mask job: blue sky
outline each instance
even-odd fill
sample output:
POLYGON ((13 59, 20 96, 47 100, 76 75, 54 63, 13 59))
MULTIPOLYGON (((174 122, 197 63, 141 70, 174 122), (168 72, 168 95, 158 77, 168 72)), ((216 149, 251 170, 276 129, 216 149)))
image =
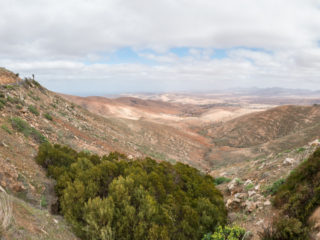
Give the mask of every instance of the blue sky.
POLYGON ((253 0, 197 0, 156 1, 152 0, 94 0, 90 1, 82 0, 49 0, 44 2, 40 0, 26 1, 0 1, 0 65, 16 72, 23 76, 35 74, 38 81, 53 91, 83 95, 99 95, 124 92, 205 91, 238 87, 242 88, 255 87, 278 87, 316 89, 320 89, 320 8, 317 0, 263 0, 259 1, 253 0))

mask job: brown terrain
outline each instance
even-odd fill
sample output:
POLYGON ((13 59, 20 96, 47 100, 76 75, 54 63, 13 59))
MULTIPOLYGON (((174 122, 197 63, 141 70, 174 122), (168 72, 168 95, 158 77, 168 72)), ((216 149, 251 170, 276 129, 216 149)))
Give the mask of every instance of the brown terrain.
POLYGON ((0 84, 9 84, 16 83, 16 82, 20 81, 19 76, 11 72, 4 68, 0 67, 0 84))
POLYGON ((130 157, 150 156, 160 161, 181 162, 191 165, 215 177, 224 177, 231 182, 218 185, 224 194, 229 213, 230 221, 246 228, 254 234, 253 239, 257 239, 257 232, 267 225, 275 212, 272 208, 269 195, 265 194, 266 189, 276 181, 287 176, 291 170, 310 155, 319 144, 320 128, 320 106, 279 106, 274 108, 276 101, 264 104, 256 104, 242 100, 229 104, 218 99, 210 98, 207 102, 203 99, 189 97, 184 103, 181 98, 174 101, 163 101, 159 99, 139 99, 131 96, 112 99, 100 97, 90 97, 84 98, 57 94, 44 88, 36 82, 31 80, 25 81, 19 80, 16 75, 5 70, 0 72, 0 79, 4 79, 8 74, 14 78, 10 83, 3 82, 0 87, 0 98, 2 105, 0 112, 0 185, 6 191, 13 207, 10 216, 10 224, 3 233, 5 239, 76 239, 61 216, 52 216, 48 210, 55 197, 53 191, 53 181, 45 176, 45 172, 34 161, 40 139, 34 136, 34 131, 46 137, 50 142, 64 144, 76 149, 88 151, 102 155, 112 151, 118 151, 126 154, 130 157), (15 130, 12 118, 18 118, 26 121, 28 130, 33 129, 31 134, 15 130))

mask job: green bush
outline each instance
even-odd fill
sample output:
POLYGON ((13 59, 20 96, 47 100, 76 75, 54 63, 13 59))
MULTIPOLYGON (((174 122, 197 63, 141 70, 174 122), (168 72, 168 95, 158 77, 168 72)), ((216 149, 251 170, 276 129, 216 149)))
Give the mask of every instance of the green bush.
POLYGON ((279 188, 284 184, 285 180, 281 178, 282 179, 280 179, 275 182, 270 186, 268 186, 264 192, 264 195, 272 195, 276 194, 279 188))
POLYGON ((285 240, 290 239, 305 240, 310 239, 308 235, 309 230, 308 225, 308 220, 310 216, 320 204, 320 149, 317 149, 307 160, 302 162, 298 167, 291 172, 289 176, 284 182, 280 179, 270 188, 269 192, 275 194, 273 200, 274 206, 280 210, 280 215, 278 220, 275 220, 270 228, 266 229, 260 234, 262 240, 285 240))
POLYGON ((197 170, 189 166, 179 163, 173 165, 167 162, 158 163, 149 158, 130 161, 124 155, 117 153, 111 153, 107 156, 100 157, 86 152, 77 152, 70 148, 47 143, 40 146, 36 161, 42 166, 47 169, 48 175, 56 179, 55 190, 59 200, 54 206, 72 225, 77 235, 83 239, 182 239, 199 239, 206 233, 220 225, 225 225, 227 217, 222 195, 213 183, 213 178, 202 174, 197 170))
POLYGON ((317 206, 319 206, 320 200, 320 174, 319 176, 320 168, 320 148, 314 152, 314 153, 308 160, 301 163, 295 170, 291 172, 288 178, 286 179, 284 184, 280 186, 275 196, 274 201, 275 206, 279 208, 284 210, 285 214, 291 217, 299 219, 301 222, 306 223, 307 218, 308 218, 317 206))
POLYGON ((5 106, 7 101, 6 100, 4 97, 3 93, 1 97, 0 95, 0 110, 2 110, 5 106))
POLYGON ((297 153, 304 152, 306 149, 302 147, 300 149, 299 147, 296 151, 297 153))
POLYGON ((231 179, 224 177, 218 177, 214 179, 214 183, 217 185, 224 184, 222 183, 227 183, 231 181, 231 179))
POLYGON ((249 183, 249 184, 245 186, 245 190, 247 190, 247 191, 252 189, 254 186, 254 184, 253 183, 249 183))
POLYGON ((4 105, 6 104, 6 99, 2 98, 0 98, 0 103, 4 105))
POLYGON ((206 234, 202 239, 203 240, 241 240, 243 239, 246 232, 245 229, 235 226, 226 226, 224 227, 220 226, 216 228, 214 233, 213 234, 211 233, 206 234))
POLYGON ((39 116, 39 113, 36 107, 32 105, 29 105, 28 108, 29 111, 34 114, 34 115, 39 116))
POLYGON ((47 142, 47 139, 38 131, 35 128, 31 127, 30 126, 27 122, 18 117, 13 117, 9 120, 11 120, 11 124, 13 129, 17 130, 19 132, 23 133, 25 137, 29 137, 30 136, 36 141, 39 143, 43 143, 47 142))
POLYGON ((12 134, 11 130, 5 125, 4 124, 0 127, 7 132, 7 133, 12 134))
POLYGON ((285 217, 277 220, 274 220, 272 226, 268 228, 264 229, 264 231, 260 233, 259 234, 261 240, 306 240, 310 238, 309 234, 310 230, 301 223, 298 219, 285 217))
POLYGON ((45 118, 51 121, 53 120, 52 116, 48 113, 45 113, 44 116, 45 118))
POLYGON ((46 208, 48 205, 46 198, 44 195, 42 195, 40 201, 40 207, 42 208, 46 208))

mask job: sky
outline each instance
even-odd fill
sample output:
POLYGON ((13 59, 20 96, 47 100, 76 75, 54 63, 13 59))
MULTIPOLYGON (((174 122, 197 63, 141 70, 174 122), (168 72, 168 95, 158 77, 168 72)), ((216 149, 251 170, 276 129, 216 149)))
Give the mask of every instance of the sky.
POLYGON ((261 87, 259 88, 280 87, 289 88, 320 89, 320 0, 154 0, 0 0, 0 65, 25 77, 34 74, 38 81, 50 90, 77 95, 99 95, 136 92, 178 92, 211 91, 219 89, 261 87))

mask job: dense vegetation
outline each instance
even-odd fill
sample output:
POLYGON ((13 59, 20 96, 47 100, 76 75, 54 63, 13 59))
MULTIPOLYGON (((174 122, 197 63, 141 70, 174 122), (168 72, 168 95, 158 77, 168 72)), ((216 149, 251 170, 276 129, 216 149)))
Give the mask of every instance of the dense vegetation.
POLYGON ((271 229, 265 231, 262 235, 262 239, 267 240, 274 240, 299 239, 304 240, 309 239, 308 232, 308 219, 313 212, 320 204, 320 150, 318 148, 310 158, 299 165, 289 176, 276 192, 274 199, 274 206, 280 210, 282 215, 279 220, 275 220, 271 229))
POLYGON ((72 224, 77 234, 84 239, 200 239, 207 233, 226 223, 226 211, 221 193, 214 186, 212 177, 201 174, 198 170, 180 163, 173 165, 167 162, 158 163, 150 158, 141 160, 129 161, 125 156, 118 153, 111 153, 107 156, 100 157, 86 152, 77 152, 67 147, 45 143, 40 146, 36 161, 42 166, 47 169, 48 175, 57 180, 55 188, 59 200, 55 206, 55 210, 63 214, 68 221, 72 224))

